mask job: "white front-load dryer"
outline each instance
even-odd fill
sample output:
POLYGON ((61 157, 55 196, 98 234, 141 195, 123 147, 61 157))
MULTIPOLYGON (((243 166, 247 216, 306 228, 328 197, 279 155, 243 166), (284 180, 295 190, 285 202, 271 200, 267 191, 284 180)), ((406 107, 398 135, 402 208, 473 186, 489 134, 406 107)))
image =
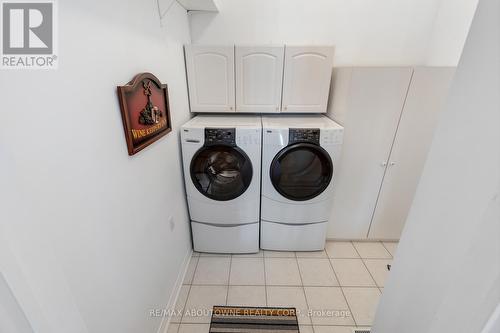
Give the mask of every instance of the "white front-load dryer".
POLYGON ((334 174, 339 155, 343 137, 343 127, 323 115, 279 115, 279 116, 262 116, 263 131, 261 217, 261 248, 270 250, 293 251, 311 251, 324 249, 327 226, 331 210, 331 201, 333 193, 334 174))
POLYGON ((201 252, 224 253, 253 253, 259 251, 260 176, 261 152, 261 116, 237 115, 226 116, 218 115, 201 115, 195 117, 182 126, 181 133, 184 177, 192 231, 194 250, 201 252))

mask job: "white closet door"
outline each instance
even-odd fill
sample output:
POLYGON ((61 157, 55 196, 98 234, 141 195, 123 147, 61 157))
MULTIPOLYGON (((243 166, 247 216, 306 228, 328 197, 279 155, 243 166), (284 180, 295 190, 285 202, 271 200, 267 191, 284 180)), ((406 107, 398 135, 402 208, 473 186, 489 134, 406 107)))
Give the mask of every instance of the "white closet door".
POLYGON ((328 238, 351 239, 361 239, 366 238, 394 138, 412 73, 412 68, 362 68, 341 68, 336 71, 348 71, 338 75, 339 79, 343 78, 349 81, 348 89, 343 89, 347 95, 347 100, 341 104, 345 106, 347 110, 333 110, 332 116, 335 120, 337 112, 341 113, 345 130, 341 156, 334 177, 335 190, 332 205, 332 213, 328 233, 328 238))
POLYGON ((285 46, 285 58, 282 108, 282 112, 306 112, 323 113, 327 111, 327 104, 333 65, 333 58, 334 48, 330 46, 305 47, 285 46))
POLYGON ((235 106, 234 58, 234 46, 211 46, 185 45, 185 51, 190 103, 191 112, 212 112, 235 111, 235 106))
POLYGON ((443 109, 455 68, 451 67, 421 67, 415 68, 410 87, 393 146, 377 203, 368 237, 374 239, 399 239, 407 217, 432 139, 439 112, 443 109))
POLYGON ((271 47, 246 47, 236 46, 235 51, 236 77, 236 110, 239 112, 279 112, 281 103, 284 48, 283 46, 271 47))

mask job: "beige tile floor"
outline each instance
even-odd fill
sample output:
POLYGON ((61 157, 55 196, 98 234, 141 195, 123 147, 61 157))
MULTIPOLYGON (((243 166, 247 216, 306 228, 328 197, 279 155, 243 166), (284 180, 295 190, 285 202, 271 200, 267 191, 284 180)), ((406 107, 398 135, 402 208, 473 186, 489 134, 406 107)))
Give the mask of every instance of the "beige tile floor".
POLYGON ((246 255, 222 255, 199 253, 193 253, 175 308, 180 314, 172 317, 168 333, 207 333, 211 316, 209 312, 213 305, 272 306, 285 306, 296 307, 299 311, 299 324, 302 333, 350 333, 354 327, 369 327, 372 323, 385 280, 388 274, 387 265, 391 263, 397 247, 397 242, 344 242, 328 241, 324 251, 312 252, 292 252, 262 251, 256 254, 246 255))

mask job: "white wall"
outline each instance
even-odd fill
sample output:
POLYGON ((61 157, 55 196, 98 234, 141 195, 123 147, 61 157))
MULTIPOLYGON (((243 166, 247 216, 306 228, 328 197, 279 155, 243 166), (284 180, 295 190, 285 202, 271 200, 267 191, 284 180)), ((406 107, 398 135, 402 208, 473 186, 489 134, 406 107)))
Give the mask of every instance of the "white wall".
POLYGON ((216 0, 220 13, 193 13, 190 18, 191 26, 191 35, 193 43, 208 44, 330 44, 336 45, 335 66, 357 66, 368 65, 372 66, 427 65, 428 53, 439 54, 439 65, 456 66, 470 22, 471 16, 477 0, 404 0, 398 1, 388 0, 366 1, 326 0, 216 0), (445 29, 447 24, 453 25, 451 32, 445 29), (447 15, 449 10, 455 14, 447 15))
POLYGON ((379 306, 372 333, 397 333, 480 332, 500 300, 500 127, 500 2, 496 0, 481 0, 478 7, 451 90, 447 106, 441 116, 408 220, 379 306))
POLYGON ((149 309, 165 307, 191 246, 187 212, 183 190, 178 129, 189 117, 182 44, 190 42, 188 18, 185 10, 175 2, 160 28, 155 0, 93 1, 59 1, 59 69, 55 71, 1 71, 0 76, 1 101, 0 142, 0 268, 35 331, 41 333, 72 332, 156 332, 160 319, 149 318, 149 309), (174 131, 134 157, 128 157, 115 86, 126 84, 137 72, 151 71, 168 84, 174 131))
POLYGON ((426 64, 432 66, 444 66, 458 63, 477 4, 478 0, 441 0, 440 5, 437 12, 429 42, 426 64))

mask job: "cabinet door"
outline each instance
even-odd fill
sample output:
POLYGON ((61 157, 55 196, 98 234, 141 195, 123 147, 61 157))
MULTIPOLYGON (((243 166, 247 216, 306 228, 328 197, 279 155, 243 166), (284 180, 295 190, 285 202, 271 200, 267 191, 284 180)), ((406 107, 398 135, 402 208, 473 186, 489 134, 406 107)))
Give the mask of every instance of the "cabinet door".
POLYGON ((279 112, 281 103, 284 47, 244 47, 236 46, 235 51, 236 77, 236 110, 239 112, 279 112))
POLYGON ((407 217, 426 158, 431 142, 438 115, 443 108, 454 71, 453 67, 422 67, 415 68, 402 115, 395 138, 393 146, 373 217, 368 237, 374 239, 399 239, 407 217))
POLYGON ((234 111, 235 107, 234 57, 234 46, 209 46, 187 45, 185 47, 186 65, 188 81, 190 104, 191 112, 211 112, 234 111))
POLYGON ((317 47, 299 47, 285 46, 285 58, 282 108, 282 112, 308 112, 321 113, 326 112, 333 65, 333 56, 334 48, 329 46, 317 47))
MULTIPOLYGON (((340 113, 343 120, 340 124, 344 126, 344 138, 341 155, 334 177, 334 195, 332 205, 332 212, 328 233, 328 238, 360 239, 366 238, 391 149, 412 73, 412 68, 367 68, 338 68, 337 78, 347 80, 348 86, 343 90, 347 95, 346 100, 341 103, 346 109, 333 110, 332 118, 336 119, 336 113, 340 113)), ((342 96, 336 96, 340 101, 342 96)))

